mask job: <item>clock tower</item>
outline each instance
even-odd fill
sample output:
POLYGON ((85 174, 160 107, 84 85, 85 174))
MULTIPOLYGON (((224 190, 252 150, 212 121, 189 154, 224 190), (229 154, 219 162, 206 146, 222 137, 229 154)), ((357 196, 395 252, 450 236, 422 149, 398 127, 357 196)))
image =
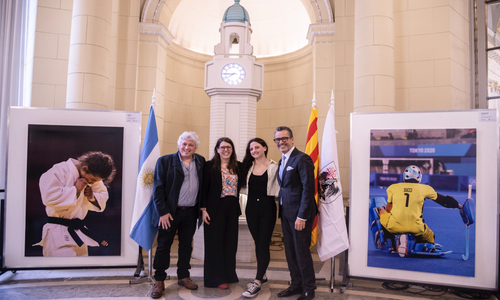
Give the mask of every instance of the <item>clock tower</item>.
POLYGON ((213 149, 218 139, 224 136, 231 138, 235 145, 237 157, 241 161, 244 157, 247 140, 256 137, 256 103, 261 98, 263 90, 263 76, 264 68, 263 64, 256 62, 253 53, 253 46, 249 43, 252 31, 248 13, 244 7, 239 4, 240 0, 234 0, 234 4, 225 11, 220 29, 220 43, 215 46, 213 59, 205 64, 205 75, 204 90, 211 99, 210 114, 210 158, 213 154, 213 149))

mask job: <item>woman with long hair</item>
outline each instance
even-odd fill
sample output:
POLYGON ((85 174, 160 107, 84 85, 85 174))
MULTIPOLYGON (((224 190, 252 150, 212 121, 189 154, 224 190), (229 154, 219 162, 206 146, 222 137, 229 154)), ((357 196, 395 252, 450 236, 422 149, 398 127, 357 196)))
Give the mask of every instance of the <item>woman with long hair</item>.
POLYGON ((254 138, 249 141, 247 145, 246 152, 243 162, 243 173, 246 179, 243 183, 244 191, 241 193, 246 193, 248 197, 245 211, 248 227, 255 243, 255 250, 257 261, 257 273, 254 281, 248 284, 247 289, 242 295, 246 297, 254 297, 260 292, 262 283, 267 282, 266 271, 270 261, 270 244, 276 220, 276 213, 277 211, 275 199, 279 192, 276 174, 279 165, 274 161, 267 158, 268 148, 266 142, 260 138, 254 138))
POLYGON ((238 219, 241 212, 239 201, 239 192, 244 176, 240 176, 241 164, 237 159, 233 142, 228 137, 222 137, 216 142, 213 158, 204 165, 204 169, 201 204, 202 216, 204 223, 204 243, 205 247, 204 270, 204 286, 209 287, 217 287, 221 289, 228 289, 228 283, 238 282, 236 271, 236 256, 238 240, 238 219))

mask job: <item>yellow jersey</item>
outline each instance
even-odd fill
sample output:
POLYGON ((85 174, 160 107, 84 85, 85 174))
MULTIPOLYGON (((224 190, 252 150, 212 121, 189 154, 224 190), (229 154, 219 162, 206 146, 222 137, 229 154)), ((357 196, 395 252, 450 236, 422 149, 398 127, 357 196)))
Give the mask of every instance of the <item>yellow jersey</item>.
POLYGON ((391 216, 387 222, 386 227, 391 233, 410 233, 418 235, 423 233, 425 229, 422 217, 424 203, 426 198, 437 200, 437 193, 431 186, 423 184, 403 182, 405 183, 401 183, 393 184, 387 188, 388 203, 392 203, 392 208, 390 212, 391 216))

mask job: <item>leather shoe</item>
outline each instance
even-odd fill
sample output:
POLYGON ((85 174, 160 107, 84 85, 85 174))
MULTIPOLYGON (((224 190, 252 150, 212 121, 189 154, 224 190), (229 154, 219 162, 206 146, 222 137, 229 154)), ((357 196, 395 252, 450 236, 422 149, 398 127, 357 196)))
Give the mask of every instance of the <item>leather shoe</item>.
POLYGON ((187 289, 194 290, 198 289, 198 285, 196 283, 192 281, 190 277, 188 277, 178 280, 178 284, 186 287, 187 289))
POLYGON ((299 298, 296 300, 309 300, 314 299, 315 295, 315 293, 313 292, 303 292, 299 298))
POLYGON ((156 282, 153 289, 151 293, 151 298, 155 299, 159 298, 163 296, 164 288, 164 281, 156 281, 156 282))
POLYGON ((282 291, 277 294, 278 297, 288 297, 294 295, 301 294, 302 292, 302 287, 298 286, 289 286, 288 288, 282 291))

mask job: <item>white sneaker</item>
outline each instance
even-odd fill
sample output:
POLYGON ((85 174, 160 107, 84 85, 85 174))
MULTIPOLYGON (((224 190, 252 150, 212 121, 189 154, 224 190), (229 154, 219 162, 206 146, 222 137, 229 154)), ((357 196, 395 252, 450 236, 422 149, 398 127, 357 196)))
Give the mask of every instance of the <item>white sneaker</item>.
POLYGON ((407 235, 405 234, 401 234, 398 239, 398 253, 400 257, 406 257, 407 255, 407 235))
MULTIPOLYGON (((266 277, 264 277, 261 282, 261 284, 260 282, 261 286, 266 283, 268 282, 268 278, 266 277)), ((253 285, 254 282, 257 282, 255 281, 251 282, 247 284, 247 288, 248 288, 252 285, 253 285)))
POLYGON ((261 284, 260 284, 257 282, 253 282, 248 285, 248 289, 242 294, 244 297, 251 298, 255 296, 260 292, 261 288, 261 284))

